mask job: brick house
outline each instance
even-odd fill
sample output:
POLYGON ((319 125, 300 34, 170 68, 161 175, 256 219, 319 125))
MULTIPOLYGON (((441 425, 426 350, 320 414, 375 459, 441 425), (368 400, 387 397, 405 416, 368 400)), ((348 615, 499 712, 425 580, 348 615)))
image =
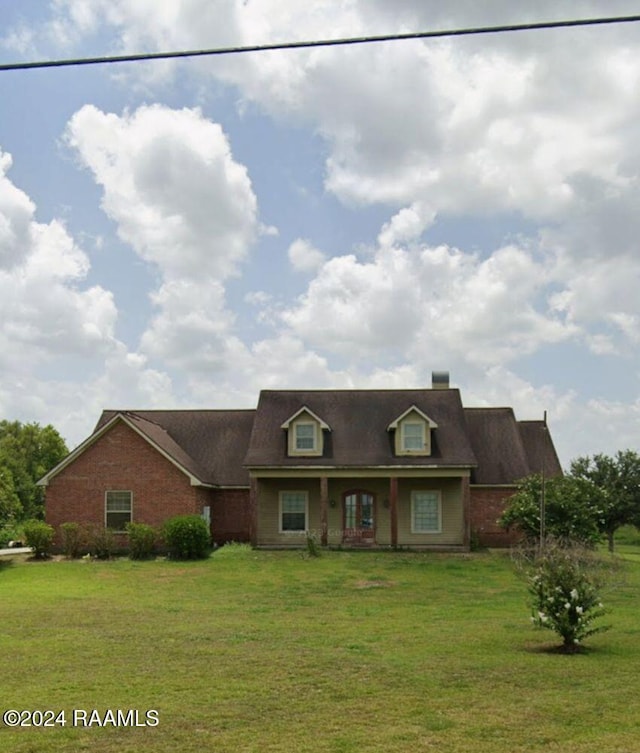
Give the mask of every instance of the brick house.
POLYGON ((220 544, 230 540, 249 541, 259 547, 303 547, 308 531, 323 545, 349 547, 398 547, 467 550, 474 535, 482 545, 505 546, 510 538, 495 522, 519 479, 542 470, 549 477, 562 472, 550 435, 544 421, 517 421, 511 408, 463 408, 459 391, 449 388, 448 377, 434 376, 431 390, 262 390, 256 410, 104 411, 92 435, 39 482, 46 487, 46 520, 56 528, 68 521, 108 526, 121 531, 129 520, 158 526, 175 514, 196 513, 209 519, 213 540, 220 544))

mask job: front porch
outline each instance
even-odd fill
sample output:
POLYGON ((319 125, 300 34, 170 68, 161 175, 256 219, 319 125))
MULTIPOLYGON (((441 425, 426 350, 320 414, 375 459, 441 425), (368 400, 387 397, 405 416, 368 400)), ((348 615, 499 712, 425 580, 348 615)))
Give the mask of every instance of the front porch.
POLYGON ((261 548, 305 548, 307 535, 312 535, 321 546, 361 549, 405 548, 464 551, 469 550, 469 477, 466 471, 410 470, 392 476, 373 472, 356 474, 336 471, 319 475, 305 470, 296 472, 255 474, 251 479, 250 504, 251 540, 254 546, 261 548))

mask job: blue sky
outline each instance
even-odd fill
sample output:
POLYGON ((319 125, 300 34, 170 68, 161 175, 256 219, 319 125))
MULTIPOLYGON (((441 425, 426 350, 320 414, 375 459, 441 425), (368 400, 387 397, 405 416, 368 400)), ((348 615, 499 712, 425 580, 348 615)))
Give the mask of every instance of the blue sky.
MULTIPOLYGON (((85 439, 103 408, 252 407, 261 388, 411 388, 430 385, 431 370, 449 370, 467 405, 511 405, 521 419, 541 418, 545 409, 563 465, 578 455, 640 448, 639 136, 640 24, 244 55, 183 61, 0 72, 0 416, 56 425, 71 446, 85 439)), ((91 0, 22 1, 0 7, 0 62, 226 46, 635 13, 628 0, 521 3, 413 0, 319 0, 309 5, 290 0, 91 0)))

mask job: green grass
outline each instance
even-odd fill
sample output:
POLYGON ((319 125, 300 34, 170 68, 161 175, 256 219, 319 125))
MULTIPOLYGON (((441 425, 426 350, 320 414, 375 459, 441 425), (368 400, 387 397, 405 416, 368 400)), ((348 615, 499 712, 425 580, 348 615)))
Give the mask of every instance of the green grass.
POLYGON ((14 753, 227 751, 232 752, 309 751, 344 753, 351 751, 531 752, 618 753, 637 750, 640 710, 634 700, 640 663, 640 626, 636 613, 640 563, 630 551, 623 581, 606 597, 611 631, 592 637, 584 654, 565 656, 551 652, 555 636, 530 626, 524 584, 515 576, 507 554, 446 555, 405 553, 333 552, 316 559, 293 552, 257 552, 232 546, 201 562, 17 562, 0 570, 2 617, 0 636, 2 708, 66 710, 69 722, 72 709, 139 709, 158 709, 159 725, 152 728, 72 727, 11 729, 0 724, 0 750, 14 753))

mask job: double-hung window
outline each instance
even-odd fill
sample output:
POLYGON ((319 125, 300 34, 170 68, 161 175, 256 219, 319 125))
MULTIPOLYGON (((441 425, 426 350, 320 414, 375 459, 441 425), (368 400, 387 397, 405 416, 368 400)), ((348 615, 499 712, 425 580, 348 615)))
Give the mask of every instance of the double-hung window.
POLYGON ((404 422, 402 425, 402 447, 404 451, 409 452, 415 451, 419 452, 424 449, 425 441, 424 437, 425 433, 425 424, 422 422, 404 422))
POLYGON ((304 532, 307 530, 308 502, 307 492, 303 491, 282 491, 280 494, 280 530, 282 533, 295 532, 304 532))
POLYGON ((105 502, 105 526, 116 531, 126 531, 126 524, 132 521, 132 491, 107 491, 105 502))
POLYGON ((295 450, 301 452, 309 451, 311 452, 316 450, 316 426, 312 423, 297 423, 295 426, 295 450))
POLYGON ((439 533, 442 529, 442 522, 441 499, 439 491, 413 491, 411 497, 411 533, 439 533))

